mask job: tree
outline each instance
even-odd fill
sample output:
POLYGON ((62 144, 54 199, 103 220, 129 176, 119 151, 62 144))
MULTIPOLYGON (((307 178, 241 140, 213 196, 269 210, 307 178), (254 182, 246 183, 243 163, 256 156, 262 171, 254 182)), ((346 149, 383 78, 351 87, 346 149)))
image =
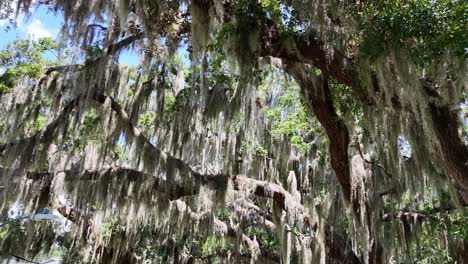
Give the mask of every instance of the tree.
MULTIPOLYGON (((281 263, 321 261, 325 263, 450 262, 467 260, 466 207, 468 200, 468 151, 460 111, 466 103, 466 4, 462 1, 246 1, 122 1, 118 3, 94 1, 41 3, 63 13, 66 18, 64 32, 71 32, 70 41, 94 53, 83 63, 48 68, 34 85, 14 82, 12 91, 25 91, 25 98, 15 101, 15 93, 3 94, 1 138, 0 158, 7 184, 4 207, 18 200, 30 210, 40 210, 50 201, 78 229, 67 262, 136 263, 146 261, 176 263, 254 261, 281 263), (137 70, 119 65, 114 58, 125 48, 136 48, 145 58, 137 70), (45 117, 47 126, 32 133, 21 130, 36 112, 45 117), (177 59, 184 51, 190 55, 186 62, 177 59), (48 98, 31 105, 30 98, 48 98), (67 204, 59 201, 58 196, 66 196, 67 204)), ((29 7, 31 2, 22 0, 18 7, 29 7)))
POLYGON ((56 42, 49 38, 42 38, 37 41, 29 40, 22 40, 18 39, 12 42, 7 44, 5 49, 0 52, 0 65, 5 71, 0 77, 0 91, 3 93, 10 92, 20 79, 25 77, 34 78, 38 78, 43 68, 48 66, 52 66, 53 62, 44 58, 44 54, 47 52, 51 52, 57 48, 56 42))

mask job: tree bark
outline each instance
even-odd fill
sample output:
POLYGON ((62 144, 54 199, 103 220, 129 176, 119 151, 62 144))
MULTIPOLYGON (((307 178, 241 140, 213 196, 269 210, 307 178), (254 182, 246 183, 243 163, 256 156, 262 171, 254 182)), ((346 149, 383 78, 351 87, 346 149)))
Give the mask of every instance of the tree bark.
MULTIPOLYGON (((295 64, 287 64, 286 71, 294 77, 306 95, 310 106, 320 123, 324 128, 329 139, 329 148, 331 165, 335 173, 344 195, 344 197, 349 203, 351 200, 351 181, 348 152, 348 146, 350 142, 348 129, 337 114, 334 108, 330 91, 328 85, 328 79, 321 76, 312 76, 312 70, 303 65, 295 64)), ((352 201, 354 209, 358 209, 357 201, 352 201)))
POLYGON ((458 130, 460 126, 457 114, 451 111, 447 105, 439 106, 432 102, 429 106, 435 133, 438 140, 438 147, 440 150, 440 164, 445 174, 455 183, 459 193, 465 205, 468 205, 468 147, 463 142, 459 135, 458 130))

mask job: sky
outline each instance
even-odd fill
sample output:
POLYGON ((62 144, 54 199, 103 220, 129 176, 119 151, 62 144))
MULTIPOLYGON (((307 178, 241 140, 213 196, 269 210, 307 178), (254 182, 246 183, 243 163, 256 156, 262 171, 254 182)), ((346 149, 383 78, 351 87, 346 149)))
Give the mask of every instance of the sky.
POLYGON ((8 20, 0 20, 0 46, 3 47, 10 41, 14 40, 18 37, 23 38, 28 38, 37 39, 47 37, 56 38, 60 30, 60 27, 63 22, 63 17, 60 13, 56 15, 50 12, 44 6, 36 9, 32 10, 32 14, 28 16, 21 14, 16 18, 17 28, 12 27, 8 20), (12 29, 8 31, 8 26, 12 29))
MULTIPOLYGON (((27 16, 21 14, 15 19, 18 27, 12 27, 8 20, 0 20, 0 49, 6 46, 7 43, 19 38, 25 39, 26 38, 34 39, 34 40, 45 37, 49 37, 53 39, 57 39, 62 25, 64 21, 63 15, 59 12, 56 14, 50 11, 43 5, 40 6, 31 10, 31 14, 27 16)), ((130 50, 126 50, 120 53, 119 62, 125 64, 133 66, 139 64, 140 61, 139 56, 136 51, 130 50)))
MULTIPOLYGON (((0 20, 0 49, 6 46, 7 43, 19 38, 24 39, 28 38, 37 40, 38 38, 49 37, 53 39, 58 39, 61 28, 64 22, 64 18, 60 10, 56 13, 51 11, 44 5, 40 5, 31 9, 29 15, 20 14, 18 17, 10 17, 16 20, 17 25, 16 27, 12 27, 8 20, 0 20)), ((139 52, 137 50, 129 49, 123 49, 119 55, 119 62, 131 66, 139 65, 141 61, 139 52)), ((180 55, 185 66, 189 66, 190 64, 189 56, 186 45, 182 45, 178 50, 178 54, 180 55)), ((56 55, 48 54, 43 54, 47 59, 51 59, 56 55)), ((13 0, 11 4, 12 6, 16 5, 16 1, 13 0)))

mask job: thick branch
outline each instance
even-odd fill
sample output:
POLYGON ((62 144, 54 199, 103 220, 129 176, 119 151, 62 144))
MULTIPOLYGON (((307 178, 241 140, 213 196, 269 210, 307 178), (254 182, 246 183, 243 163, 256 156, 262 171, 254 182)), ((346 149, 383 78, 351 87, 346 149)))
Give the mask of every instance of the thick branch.
POLYGON ((275 22, 265 17, 260 22, 261 33, 262 31, 261 40, 262 48, 260 52, 260 56, 270 56, 280 58, 284 61, 290 63, 300 63, 311 64, 321 69, 323 73, 332 77, 344 84, 350 86, 354 86, 356 74, 352 68, 352 62, 350 58, 345 57, 341 51, 334 49, 332 59, 328 54, 330 53, 325 46, 324 43, 317 39, 315 35, 308 33, 296 34, 285 36, 275 27, 275 22))
POLYGON ((422 78, 420 81, 425 93, 431 100, 428 108, 432 124, 437 143, 432 143, 438 150, 437 152, 439 160, 439 164, 446 176, 454 182, 465 205, 468 205, 468 147, 459 135, 460 122, 456 111, 452 111, 439 94, 436 83, 429 78, 422 78))
POLYGON ((439 142, 440 151, 442 152, 440 156, 442 161, 441 165, 446 175, 454 181, 459 189, 459 192, 462 197, 464 203, 468 205, 468 147, 462 140, 459 135, 458 130, 460 126, 458 116, 450 110, 448 106, 439 106, 434 103, 430 103, 429 107, 433 123, 435 134, 439 142))
POLYGON ((382 215, 382 221, 389 221, 397 219, 403 221, 414 222, 418 220, 435 219, 434 215, 442 213, 449 213, 456 210, 467 208, 465 207, 458 207, 451 205, 441 207, 437 207, 430 210, 424 211, 407 210, 403 210, 392 212, 388 212, 382 215))
POLYGON ((344 196, 347 201, 351 201, 351 180, 348 155, 348 147, 350 140, 348 130, 337 114, 334 108, 328 84, 327 79, 311 75, 312 70, 301 64, 291 64, 286 67, 287 72, 295 78, 299 84, 302 90, 304 90, 310 103, 312 109, 320 123, 324 128, 329 139, 329 146, 331 165, 341 186, 344 196))
POLYGON ((325 263, 332 263, 355 264, 361 264, 362 262, 358 256, 353 252, 352 247, 351 241, 345 239, 340 235, 333 231, 332 226, 326 225, 324 230, 325 234, 325 243, 327 262, 325 263), (335 261, 330 261, 327 259, 332 259, 335 261))
POLYGON ((7 143, 0 145, 0 156, 3 155, 6 149, 21 145, 25 145, 27 146, 32 143, 36 144, 38 143, 49 142, 55 135, 56 129, 62 124, 66 121, 69 115, 74 108, 77 107, 80 101, 80 97, 76 97, 76 98, 69 102, 55 120, 48 124, 44 130, 38 132, 30 137, 23 138, 7 143))
POLYGON ((107 30, 108 28, 99 24, 90 24, 86 27, 90 28, 93 27, 97 27, 101 29, 102 30, 107 30))
MULTIPOLYGON (((211 211, 202 213, 194 213, 183 201, 178 200, 173 202, 174 208, 177 212, 177 214, 188 216, 192 225, 196 224, 209 229, 215 234, 221 236, 226 236, 236 241, 239 237, 236 228, 216 218, 211 211)), ((72 222, 78 225, 84 224, 84 230, 90 230, 92 225, 91 216, 89 215, 83 214, 75 208, 63 204, 56 201, 55 205, 58 212, 72 222)), ((257 241, 251 239, 244 234, 240 234, 240 242, 252 250, 260 250, 259 246, 257 241)), ((263 255, 274 257, 275 263, 279 261, 279 256, 266 253, 262 251, 263 255)), ((86 231, 84 234, 87 235, 86 231)))
MULTIPOLYGON (((164 193, 169 200, 175 200, 185 196, 198 194, 199 189, 194 187, 176 182, 171 182, 154 175, 149 174, 129 168, 119 167, 112 167, 107 169, 97 170, 86 170, 81 173, 74 170, 61 171, 60 173, 65 173, 65 182, 76 181, 91 181, 92 183, 86 184, 86 188, 91 189, 93 185, 100 185, 103 181, 107 182, 113 179, 119 179, 119 183, 126 184, 129 182, 147 182, 145 186, 138 189, 139 195, 144 196, 154 193, 164 193)), ((245 176, 224 174, 214 175, 206 175, 196 174, 194 177, 195 186, 207 185, 212 188, 218 191, 223 191, 229 186, 233 186, 234 190, 247 194, 252 194, 256 196, 273 199, 278 205, 282 209, 286 211, 294 209, 298 210, 308 218, 307 211, 302 205, 293 200, 292 196, 282 187, 276 184, 252 179, 245 176)), ((28 178, 36 180, 39 180, 46 175, 50 176, 51 173, 28 173, 28 178)), ((122 194, 127 196, 127 193, 122 194)))
POLYGON ((143 36, 143 32, 138 32, 138 33, 125 38, 116 43, 110 45, 105 49, 104 54, 107 55, 113 55, 119 51, 121 49, 130 45, 135 41, 142 38, 143 36))
POLYGON ((377 162, 368 160, 364 157, 361 147, 359 143, 360 142, 356 142, 349 147, 353 147, 357 149, 362 160, 368 164, 374 165, 380 168, 385 174, 391 178, 392 178, 392 175, 387 171, 383 165, 377 162))
POLYGON ((397 211, 399 212, 395 212, 387 213, 382 216, 382 220, 385 221, 398 220, 407 222, 412 223, 414 223, 420 220, 427 219, 428 215, 422 213, 411 211, 397 211))
POLYGON ((167 159, 168 163, 175 164, 178 169, 183 171, 183 174, 190 174, 194 179, 197 186, 208 184, 218 189, 221 188, 225 188, 229 185, 233 186, 234 190, 247 192, 251 190, 254 195, 272 199, 276 202, 281 209, 288 211, 288 206, 293 206, 298 208, 304 213, 308 212, 303 206, 293 200, 292 196, 281 186, 276 184, 252 179, 241 175, 219 174, 204 174, 204 175, 194 171, 188 164, 181 160, 174 157, 169 154, 162 151, 157 148, 143 135, 138 128, 133 125, 128 115, 116 100, 108 96, 100 94, 96 94, 94 98, 99 102, 104 103, 107 99, 111 101, 111 107, 119 117, 121 121, 133 135, 154 153, 156 153, 167 159))

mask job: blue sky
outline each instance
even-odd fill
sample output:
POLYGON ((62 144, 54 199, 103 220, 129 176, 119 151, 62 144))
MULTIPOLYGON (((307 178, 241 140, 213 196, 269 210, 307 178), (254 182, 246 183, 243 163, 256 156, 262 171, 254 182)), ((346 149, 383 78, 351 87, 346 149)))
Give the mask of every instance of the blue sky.
POLYGON ((11 26, 7 20, 0 20, 0 46, 4 47, 6 43, 15 39, 18 37, 23 38, 31 38, 36 39, 46 37, 56 38, 63 22, 63 16, 60 14, 54 14, 44 7, 40 7, 32 10, 32 14, 28 16, 21 14, 16 18, 17 28, 11 27, 11 30, 7 31, 8 26, 11 26))
MULTIPOLYGON (((12 27, 8 20, 0 20, 0 48, 2 48, 9 42, 19 38, 28 38, 37 39, 45 37, 49 37, 55 39, 57 38, 64 21, 63 15, 59 12, 56 14, 50 11, 43 5, 40 6, 31 10, 31 14, 26 16, 22 13, 16 18, 17 28, 12 27), (10 28, 10 30, 6 29, 10 28)), ((138 65, 140 60, 136 51, 130 50, 125 50, 120 55, 119 60, 121 63, 129 65, 138 65)))

